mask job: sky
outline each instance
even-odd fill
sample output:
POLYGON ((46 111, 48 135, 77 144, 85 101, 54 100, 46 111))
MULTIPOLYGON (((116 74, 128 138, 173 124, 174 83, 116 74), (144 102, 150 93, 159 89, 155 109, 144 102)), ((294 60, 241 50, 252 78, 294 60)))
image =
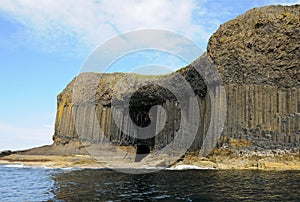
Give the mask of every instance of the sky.
MULTIPOLYGON (((216 31, 221 24, 245 12, 251 8, 274 4, 290 5, 300 3, 300 0, 202 0, 101 0, 0 0, 0 90, 1 94, 0 101, 0 150, 20 150, 52 143, 56 110, 56 97, 64 88, 81 70, 82 66, 92 51, 107 41, 123 33, 145 29, 160 29, 175 32, 194 41, 205 51, 209 37, 216 31)), ((164 53, 153 51, 147 51, 142 54, 134 53, 122 60, 118 60, 108 72, 122 71, 129 72, 139 65, 148 64, 150 60, 174 70, 181 68, 185 65, 184 61, 164 53)))

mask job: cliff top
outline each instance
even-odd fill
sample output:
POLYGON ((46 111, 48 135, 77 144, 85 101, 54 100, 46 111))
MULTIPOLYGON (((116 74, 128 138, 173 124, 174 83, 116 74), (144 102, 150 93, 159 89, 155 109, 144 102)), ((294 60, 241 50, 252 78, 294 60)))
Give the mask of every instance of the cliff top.
MULTIPOLYGON (((163 102, 166 100, 175 100, 176 96, 169 89, 173 89, 177 92, 186 92, 186 85, 182 84, 187 81, 194 93, 200 96, 204 96, 206 93, 206 86, 203 80, 199 74, 191 65, 185 68, 173 73, 165 75, 143 75, 132 73, 113 73, 105 74, 86 72, 80 74, 70 82, 64 90, 58 96, 58 102, 78 104, 92 103, 106 105, 111 105, 112 99, 117 102, 121 102, 128 99, 136 105, 143 104, 143 100, 149 103, 158 104, 163 102)), ((185 96, 184 93, 179 96, 185 96)))
MULTIPOLYGON (((259 8, 255 8, 222 25, 211 37, 208 44, 207 53, 198 59, 194 63, 171 74, 160 76, 148 76, 129 73, 114 73, 110 74, 82 73, 74 79, 58 97, 60 101, 64 100, 65 103, 81 103, 94 102, 106 105, 111 104, 112 96, 117 100, 123 100, 131 94, 135 92, 136 102, 139 102, 142 98, 146 97, 154 102, 165 99, 175 99, 173 93, 159 86, 173 85, 179 91, 184 87, 179 77, 183 77, 191 86, 196 94, 202 96, 206 94, 206 86, 203 80, 199 74, 194 68, 195 64, 205 66, 207 60, 213 61, 217 68, 222 80, 226 84, 232 83, 239 84, 251 84, 276 86, 280 88, 295 87, 300 87, 300 5, 292 6, 270 6, 259 8), (136 89, 137 84, 145 84, 145 86, 140 85, 140 89, 136 89)), ((211 74, 209 65, 208 67, 202 68, 203 74, 211 74)))
POLYGON ((292 6, 268 6, 259 8, 255 8, 222 25, 211 37, 208 44, 208 54, 215 63, 225 83, 265 84, 281 87, 300 87, 300 73, 300 5, 292 6))

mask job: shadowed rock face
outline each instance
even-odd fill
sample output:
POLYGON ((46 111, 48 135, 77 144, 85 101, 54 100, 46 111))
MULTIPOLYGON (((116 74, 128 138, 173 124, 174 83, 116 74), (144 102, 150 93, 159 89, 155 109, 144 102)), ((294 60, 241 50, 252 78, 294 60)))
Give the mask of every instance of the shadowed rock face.
MULTIPOLYGON (((295 6, 272 6, 253 9, 242 15, 220 26, 216 33, 210 38, 207 52, 192 64, 172 74, 160 76, 146 76, 134 74, 117 73, 109 74, 82 73, 69 84, 58 97, 58 108, 55 126, 54 144, 65 144, 70 140, 82 140, 94 143, 112 142, 118 145, 145 145, 155 150, 161 149, 173 141, 174 135, 179 128, 182 115, 180 106, 189 105, 189 99, 186 95, 184 86, 179 78, 184 78, 192 88, 199 105, 199 126, 194 142, 191 146, 191 150, 201 149, 209 124, 215 124, 209 120, 218 119, 217 115, 221 108, 227 107, 226 119, 220 139, 214 142, 217 147, 226 146, 241 149, 255 150, 278 149, 300 149, 300 143, 300 29, 300 5, 295 6), (111 105, 116 106, 127 106, 130 110, 130 117, 137 126, 145 127, 151 123, 149 112, 150 108, 155 105, 163 106, 167 114, 167 121, 165 127, 157 136, 146 139, 141 139, 136 135, 128 135, 117 126, 113 119, 111 105), (216 113, 212 114, 210 98, 206 87, 212 83, 205 83, 198 72, 194 68, 195 64, 202 65, 202 74, 206 76, 210 74, 210 67, 205 65, 209 61, 213 61, 219 72, 226 90, 227 106, 217 106, 216 113), (179 97, 167 88, 161 87, 171 85, 181 93, 179 97), (132 86, 139 83, 145 84, 136 89, 132 86), (184 99, 185 102, 178 104, 179 99, 184 99), (128 104, 124 100, 129 100, 128 104)), ((121 110, 118 115, 123 124, 129 123, 121 110)), ((126 125, 129 131, 134 126, 126 125)), ((218 96, 215 88, 213 96, 218 96)))

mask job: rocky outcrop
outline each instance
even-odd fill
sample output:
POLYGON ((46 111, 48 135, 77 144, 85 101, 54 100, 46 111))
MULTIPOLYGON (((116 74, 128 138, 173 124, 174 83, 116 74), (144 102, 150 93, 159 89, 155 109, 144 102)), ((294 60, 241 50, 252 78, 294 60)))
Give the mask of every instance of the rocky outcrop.
POLYGON ((250 84, 275 86, 279 88, 299 88, 300 73, 299 68, 300 44, 299 46, 300 36, 300 8, 298 4, 294 6, 271 6, 259 8, 255 8, 236 18, 220 26, 216 33, 210 38, 207 50, 208 54, 212 59, 216 65, 224 83, 229 84, 233 83, 238 84, 250 84))
MULTIPOLYGON (((204 141, 211 120, 217 119, 220 115, 220 109, 226 107, 220 104, 215 111, 211 109, 212 96, 218 97, 219 87, 213 88, 213 95, 208 93, 207 88, 211 83, 205 83, 196 69, 207 64, 207 61, 213 61, 222 79, 222 85, 226 90, 227 110, 225 125, 222 129, 222 135, 219 140, 212 140, 217 148, 226 147, 253 151, 271 149, 300 149, 300 143, 300 25, 300 5, 294 6, 272 6, 253 9, 221 26, 209 40, 207 54, 205 54, 192 64, 170 75, 158 76, 147 76, 132 74, 117 73, 109 74, 82 73, 71 82, 58 97, 58 107, 55 126, 54 143, 62 145, 75 140, 86 141, 92 143, 113 143, 119 145, 147 145, 153 150, 159 150, 172 142, 181 122, 186 115, 181 113, 181 108, 187 107, 186 114, 195 112, 191 103, 192 98, 183 93, 176 95, 167 88, 161 86, 171 86, 179 92, 185 92, 185 87, 179 78, 184 78, 193 89, 194 97, 198 101, 199 113, 199 126, 190 150, 200 149, 204 141), (148 138, 140 138, 137 134, 127 134, 136 130, 135 125, 141 128, 147 127, 158 116, 158 108, 151 112, 150 108, 157 105, 164 107, 166 114, 166 124, 156 136, 148 138), (111 105, 120 106, 115 115, 121 124, 121 126, 116 123, 111 105), (126 116, 123 110, 124 106, 129 109, 130 116, 126 116), (137 84, 145 84, 136 89, 137 84), (184 100, 181 104, 178 100, 184 100)), ((208 66, 201 68, 205 75, 210 71, 208 66)), ((162 121, 157 119, 155 127, 159 128, 162 121)))
POLYGON ((228 145, 235 145, 230 143, 230 139, 246 140, 252 145, 251 149, 259 150, 281 148, 300 148, 300 69, 300 5, 293 6, 271 6, 253 9, 242 15, 220 26, 218 30, 211 38, 208 45, 208 54, 212 59, 216 65, 226 86, 227 99, 228 103, 227 120, 223 134, 224 142, 228 145))
POLYGON ((201 122, 197 137, 192 146, 195 149, 200 148, 207 125, 206 120, 209 113, 206 112, 209 107, 208 97, 206 95, 206 86, 202 78, 193 67, 189 67, 166 76, 146 76, 134 74, 115 73, 111 74, 82 73, 71 82, 58 97, 58 109, 56 118, 55 133, 53 139, 56 144, 67 144, 72 140, 88 141, 92 143, 103 143, 108 142, 125 146, 141 144, 147 145, 152 149, 159 149, 173 141, 175 132, 179 130, 181 118, 180 110, 183 106, 189 110, 190 100, 185 93, 180 93, 176 96, 166 88, 160 86, 171 86, 179 92, 185 92, 185 87, 182 83, 182 77, 192 86, 193 93, 201 105, 200 109, 203 116, 200 117, 201 122), (162 129, 155 137, 147 138, 142 138, 138 137, 139 132, 134 125, 142 128, 148 126, 151 122, 150 116, 155 118, 155 127, 159 128, 163 121, 158 119, 161 117, 156 110, 149 115, 149 110, 156 105, 161 105, 165 110, 167 115, 166 120, 166 124, 162 129), (112 104, 116 110, 116 117, 113 117, 112 104), (116 119, 118 119, 123 127, 117 126, 116 119), (126 116, 124 109, 129 109, 129 116, 126 116), (135 83, 142 84, 140 88, 136 89, 135 83), (183 101, 180 105, 178 99, 183 101), (133 132, 138 134, 129 134, 133 132))
POLYGON ((0 157, 2 157, 10 155, 16 153, 14 152, 9 150, 5 150, 5 151, 0 152, 0 157))

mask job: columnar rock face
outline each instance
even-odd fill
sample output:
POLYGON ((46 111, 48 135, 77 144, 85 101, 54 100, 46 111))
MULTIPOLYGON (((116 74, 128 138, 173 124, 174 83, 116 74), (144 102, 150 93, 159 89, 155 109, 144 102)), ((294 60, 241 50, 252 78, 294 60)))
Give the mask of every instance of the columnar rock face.
POLYGON ((223 133, 223 143, 227 143, 230 144, 230 138, 237 140, 246 140, 251 144, 253 149, 283 149, 300 148, 300 115, 299 111, 300 97, 300 88, 287 88, 281 89, 275 86, 263 85, 247 85, 229 84, 226 85, 227 99, 228 103, 226 124, 223 133))
POLYGON ((284 6, 272 6, 252 9, 243 15, 220 26, 219 30, 211 37, 208 46, 208 55, 212 58, 218 69, 226 86, 227 99, 228 103, 227 120, 223 133, 224 139, 229 143, 231 138, 248 140, 257 149, 261 148, 265 149, 282 148, 300 148, 300 79, 300 5, 286 7, 284 6))
MULTIPOLYGON (((207 52, 195 62, 203 66, 208 61, 213 61, 221 77, 226 93, 227 109, 225 122, 220 139, 214 142, 216 147, 225 146, 245 148, 252 150, 269 149, 300 149, 300 143, 300 5, 296 6, 272 6, 253 9, 242 15, 220 26, 216 33, 210 38, 207 52)), ((185 117, 180 109, 187 105, 187 114, 195 111, 190 103, 191 98, 183 93, 179 96, 167 88, 160 87, 171 85, 179 92, 184 92, 185 87, 179 78, 184 78, 192 88, 199 107, 199 127, 190 150, 200 149, 204 141, 211 120, 220 116, 220 110, 211 110, 212 95, 208 93, 207 85, 192 64, 172 74, 163 76, 146 76, 120 73, 108 74, 82 73, 70 83, 58 97, 58 108, 55 127, 54 144, 65 144, 72 140, 79 140, 94 143, 112 143, 120 145, 131 145, 142 144, 150 146, 153 150, 163 148, 174 140, 174 136, 180 127, 180 123, 185 117), (157 118, 155 127, 163 129, 156 135, 145 139, 138 136, 139 132, 134 133, 136 125, 141 128, 147 127, 153 120, 157 118), (156 109, 152 112, 150 108, 156 105, 163 106, 167 115, 164 126, 159 125, 165 122, 159 119, 161 112, 156 109), (140 88, 134 90, 135 83, 144 83, 140 88), (129 117, 124 111, 124 106, 129 109, 129 117), (117 109, 113 112, 112 105, 117 109), (179 100, 185 100, 182 104, 179 100)), ((213 94, 217 97, 218 87, 216 87, 213 94)), ((221 104, 215 108, 219 109, 226 107, 221 104)))
POLYGON ((126 74, 120 73, 108 74, 82 73, 71 82, 58 97, 58 109, 56 119, 54 141, 58 144, 65 144, 72 140, 87 141, 93 143, 113 143, 119 145, 135 145, 140 144, 147 145, 153 149, 160 149, 173 141, 175 133, 179 130, 181 122, 184 118, 181 113, 181 108, 186 108, 185 112, 192 114, 193 112, 189 97, 185 93, 185 86, 181 84, 182 79, 187 80, 192 87, 193 93, 200 105, 199 109, 201 126, 197 131, 196 139, 191 147, 195 149, 200 148, 202 143, 207 125, 207 120, 209 105, 208 97, 206 95, 206 87, 200 75, 191 67, 185 69, 166 76, 145 76, 133 74, 126 74), (149 138, 138 137, 142 129, 148 126, 152 122, 154 122, 154 130, 149 130, 159 132, 155 135, 149 135, 149 138), (151 107, 159 105, 162 106, 166 114, 166 120, 163 120, 162 112, 157 109, 151 112, 151 107), (143 84, 140 88, 136 89, 129 86, 136 83, 143 84), (181 92, 176 96, 167 87, 169 86, 175 92, 181 92), (127 108, 129 116, 124 112, 127 108), (179 100, 184 101, 179 104, 179 100))

